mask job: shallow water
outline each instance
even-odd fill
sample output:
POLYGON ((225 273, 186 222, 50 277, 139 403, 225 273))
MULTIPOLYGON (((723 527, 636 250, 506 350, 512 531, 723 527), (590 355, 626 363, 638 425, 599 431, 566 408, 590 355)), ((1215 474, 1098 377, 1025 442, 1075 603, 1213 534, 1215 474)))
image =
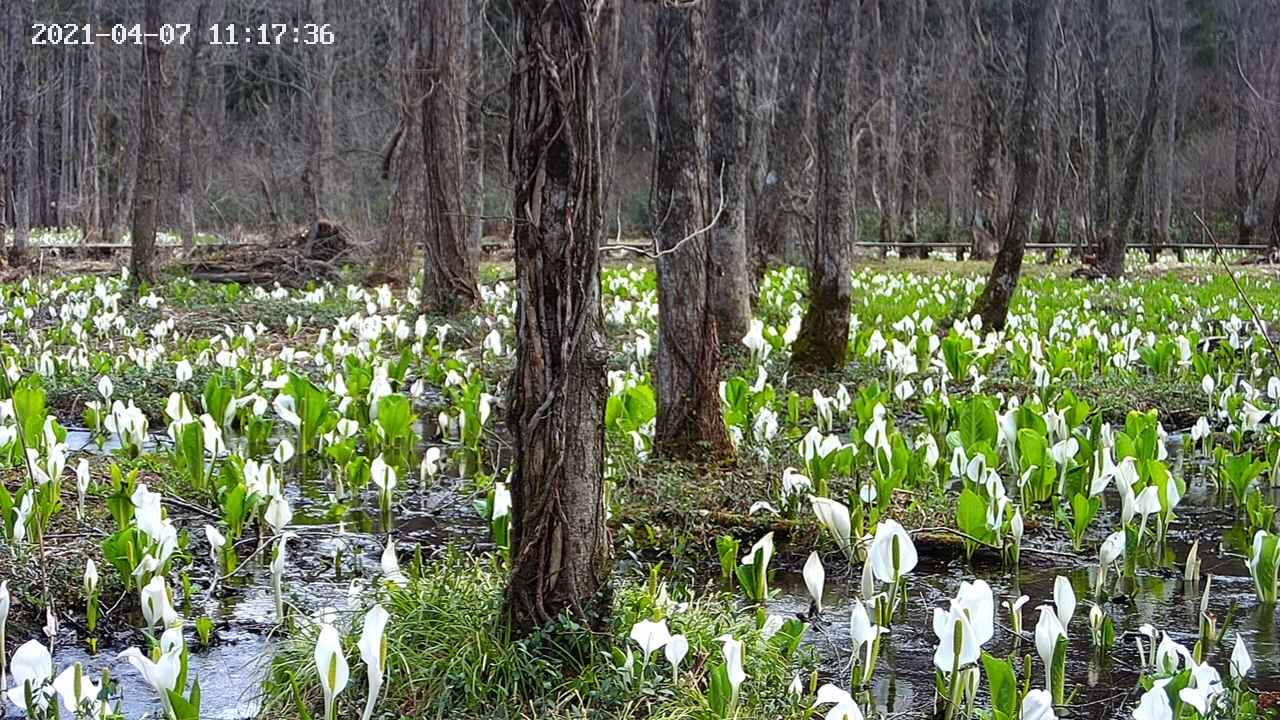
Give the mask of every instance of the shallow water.
MULTIPOLYGON (((1066 530, 1043 532, 1025 546, 1018 570, 1005 570, 998 559, 980 553, 971 565, 961 556, 941 558, 922 549, 919 564, 908 580, 909 597, 882 649, 870 693, 880 712, 925 717, 931 714, 935 697, 933 655, 937 641, 932 629, 932 609, 946 606, 962 581, 980 578, 990 583, 996 600, 996 634, 985 650, 1003 658, 1016 648, 1018 656, 1032 655, 1032 687, 1045 687, 1044 671, 1035 650, 1033 634, 1040 605, 1052 605, 1054 579, 1061 574, 1069 579, 1079 602, 1068 628, 1067 702, 1079 717, 1127 719, 1141 692, 1137 688, 1139 661, 1135 638, 1150 646, 1137 629, 1147 622, 1191 650, 1197 640, 1200 602, 1208 575, 1213 575, 1209 608, 1221 627, 1235 605, 1235 614, 1218 648, 1207 656, 1224 677, 1236 633, 1241 633, 1255 662, 1250 685, 1264 691, 1280 691, 1280 638, 1276 625, 1276 608, 1259 605, 1244 557, 1218 546, 1233 520, 1231 510, 1217 507, 1214 490, 1199 479, 1189 487, 1166 543, 1164 566, 1148 563, 1137 568, 1134 579, 1109 580, 1110 589, 1100 604, 1116 625, 1117 643, 1106 657, 1095 656, 1090 640, 1089 613, 1097 562, 1094 552, 1109 530, 1096 526, 1101 522, 1116 522, 1117 509, 1102 513, 1085 542, 1085 553, 1073 553, 1066 530), (1199 583, 1184 582, 1181 568, 1191 544, 1198 538, 1203 577, 1199 583), (1023 640, 1015 640, 1008 611, 999 604, 1025 594, 1031 599, 1022 607, 1023 640)), ((859 566, 843 577, 837 570, 842 560, 827 557, 828 576, 822 616, 810 632, 826 678, 847 688, 851 646, 848 615, 860 581, 859 566)), ((780 593, 770 603, 771 612, 787 615, 806 612, 811 603, 800 572, 780 570, 774 582, 780 593)))
MULTIPOLYGON (((352 609, 359 590, 380 577, 380 559, 389 529, 396 540, 401 563, 407 563, 417 545, 427 558, 450 545, 466 550, 488 547, 488 529, 471 507, 460 478, 442 477, 427 488, 416 487, 400 494, 388 529, 378 515, 376 495, 369 489, 345 503, 355 507, 338 520, 331 511, 328 484, 314 479, 286 484, 286 493, 295 512, 291 529, 297 536, 288 546, 285 593, 291 613, 314 614, 325 608, 352 609)), ((211 578, 193 575, 194 608, 177 607, 187 623, 186 640, 190 650, 189 677, 199 679, 202 693, 202 718, 209 720, 247 720, 258 717, 261 708, 260 687, 273 652, 276 617, 268 563, 269 547, 252 556, 253 547, 241 549, 241 566, 211 589, 211 578), (202 615, 214 620, 215 627, 209 648, 199 648, 193 622, 202 615)), ((117 688, 112 695, 126 718, 164 717, 160 701, 138 672, 117 654, 130 645, 146 648, 147 640, 139 630, 119 638, 103 638, 100 652, 90 656, 83 643, 65 631, 53 651, 56 669, 81 661, 88 675, 97 679, 106 668, 117 688)), ((79 452, 108 453, 119 444, 109 443, 101 450, 86 431, 71 431, 68 446, 79 452)), ((191 552, 204 553, 207 549, 197 528, 191 535, 201 545, 191 552)))

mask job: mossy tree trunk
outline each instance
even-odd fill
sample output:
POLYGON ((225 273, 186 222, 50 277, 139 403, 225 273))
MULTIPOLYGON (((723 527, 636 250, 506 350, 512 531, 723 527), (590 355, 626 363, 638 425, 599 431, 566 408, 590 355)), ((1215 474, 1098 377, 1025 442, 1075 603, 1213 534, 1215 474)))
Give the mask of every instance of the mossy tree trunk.
POLYGON ((857 15, 854 3, 843 0, 818 0, 815 6, 824 16, 820 58, 818 129, 818 174, 816 228, 812 266, 809 275, 809 303, 793 350, 792 365, 807 369, 837 369, 844 366, 847 353, 851 296, 850 249, 852 230, 852 180, 849 159, 851 155, 850 126, 850 79, 857 15))
POLYGON ((512 484, 512 571, 506 595, 506 615, 516 633, 528 634, 564 613, 596 630, 605 628, 611 605, 609 586, 612 563, 603 496, 605 403, 607 399, 598 253, 602 232, 601 161, 595 48, 598 0, 516 0, 517 44, 510 89, 511 146, 509 159, 514 180, 517 351, 508 419, 516 450, 512 484))
POLYGON ((655 442, 657 451, 664 456, 682 458, 727 458, 733 452, 722 417, 718 389, 721 357, 716 320, 710 304, 709 251, 706 228, 712 217, 707 159, 706 51, 703 6, 663 4, 655 12, 658 78, 656 158, 650 204, 653 232, 659 252, 657 260, 660 340, 657 348, 656 369, 658 407, 655 442))
POLYGON ((159 41, 160 21, 160 0, 146 0, 144 12, 144 28, 147 38, 142 46, 142 66, 139 102, 141 124, 137 154, 138 177, 132 205, 131 233, 130 280, 133 285, 156 282, 155 246, 162 180, 163 159, 161 155, 160 133, 163 126, 161 70, 163 47, 159 41))
POLYGON ((1029 232, 1032 210, 1036 196, 1040 164, 1039 141, 1041 118, 1041 98, 1044 82, 1047 48, 1046 18, 1049 0, 1029 0, 1027 11, 1026 73, 1021 100, 1020 116, 1014 152, 1015 170, 1013 201, 1004 237, 983 292, 975 305, 973 312, 980 315, 986 328, 1003 329, 1007 320, 1009 306, 1019 280, 1029 232))
POLYGON ((464 182, 465 106, 465 68, 468 27, 467 0, 434 0, 421 6, 426 18, 426 26, 420 38, 422 52, 420 72, 424 77, 426 92, 422 99, 421 120, 426 195, 424 199, 425 231, 423 238, 425 261, 422 295, 423 308, 428 312, 450 314, 474 306, 479 298, 475 275, 475 263, 468 247, 469 224, 464 182))

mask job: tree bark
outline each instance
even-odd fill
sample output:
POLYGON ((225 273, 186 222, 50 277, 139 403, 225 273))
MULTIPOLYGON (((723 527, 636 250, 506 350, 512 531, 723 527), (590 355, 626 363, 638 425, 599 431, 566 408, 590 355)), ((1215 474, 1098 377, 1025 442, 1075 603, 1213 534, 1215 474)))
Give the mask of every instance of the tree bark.
POLYGON ((479 299, 475 276, 475 263, 468 247, 467 206, 464 201, 465 129, 464 73, 468 19, 466 0, 435 0, 423 6, 427 27, 421 36, 426 93, 422 101, 421 124, 426 195, 424 199, 425 219, 424 247, 425 261, 422 295, 423 310, 441 314, 451 314, 474 305, 479 299))
POLYGON ((32 153, 32 130, 30 116, 31 93, 28 75, 28 45, 23 35, 30 24, 30 2, 19 2, 11 27, 13 106, 12 128, 13 144, 12 169, 14 208, 14 243, 9 252, 9 260, 14 266, 25 263, 31 227, 31 201, 34 179, 32 153))
POLYGON ((1234 152, 1234 184, 1238 243, 1249 244, 1253 241, 1255 223, 1254 188, 1250 181, 1250 143, 1248 138, 1251 122, 1248 84, 1243 69, 1249 51, 1248 26, 1245 10, 1243 6, 1236 9, 1232 32, 1232 55, 1226 60, 1227 72, 1231 75, 1234 152))
POLYGON ((141 82, 139 97, 141 124, 137 159, 138 177, 132 205, 131 236, 130 281, 135 287, 142 283, 154 283, 157 277, 155 267, 155 248, 163 169, 161 153, 160 133, 163 126, 161 65, 164 49, 159 39, 160 17, 160 0, 145 0, 144 27, 147 38, 143 44, 141 82))
POLYGON ((723 208, 719 220, 710 232, 710 309, 716 320, 721 346, 734 345, 747 333, 751 316, 750 289, 747 266, 746 209, 747 177, 749 162, 747 143, 749 89, 747 81, 747 70, 751 59, 747 51, 746 0, 711 0, 710 7, 712 74, 710 79, 711 103, 710 174, 714 190, 713 201, 723 208))
POLYGON ((792 364, 801 369, 838 369, 844 366, 847 354, 851 297, 850 254, 852 179, 849 162, 851 154, 849 101, 851 69, 857 17, 856 5, 848 0, 822 0, 813 10, 821 11, 824 19, 820 56, 818 130, 818 176, 814 254, 809 279, 809 303, 793 348, 792 364))
MULTIPOLYGON (((310 152, 303 176, 303 185, 308 201, 309 240, 314 241, 321 222, 330 211, 330 196, 333 192, 332 167, 335 154, 335 128, 333 100, 334 94, 334 66, 332 45, 321 44, 313 47, 308 55, 310 64, 310 89, 312 96, 311 141, 310 152)), ((311 22, 318 24, 330 22, 326 0, 308 0, 308 14, 311 22)))
POLYGON ((1014 150, 1015 182, 1013 200, 1004 238, 983 292, 976 303, 972 314, 979 314, 987 328, 1003 329, 1007 320, 1009 305, 1019 280, 1037 187, 1040 163, 1038 138, 1041 121, 1041 98, 1044 81, 1047 47, 1046 19, 1049 0, 1028 0, 1027 14, 1026 73, 1021 100, 1020 117, 1014 150))
POLYGON ((1094 25, 1096 44, 1092 58, 1093 64, 1094 122, 1093 207, 1092 225, 1096 236, 1103 234, 1109 229, 1111 216, 1109 110, 1110 84, 1110 33, 1111 29, 1110 0, 1093 0, 1094 25))
POLYGON ((813 193, 807 178, 813 145, 809 142, 814 118, 811 109, 817 74, 817 44, 813 40, 816 24, 806 12, 792 19, 793 49, 785 56, 777 91, 779 106, 771 128, 767 153, 769 168, 759 198, 753 237, 756 279, 762 277, 771 259, 782 257, 794 237, 811 234, 813 193))
MULTIPOLYGON (((191 252, 195 246, 196 224, 193 193, 193 166, 195 161, 192 140, 195 107, 203 76, 199 59, 202 42, 192 42, 189 50, 187 68, 179 118, 178 142, 179 162, 177 182, 177 192, 182 240, 184 251, 191 252)), ((205 0, 198 6, 195 27, 204 29, 208 15, 209 0, 205 0)))
POLYGON ((1098 268, 1107 276, 1113 278, 1122 277, 1139 185, 1152 141, 1157 113, 1159 108, 1160 85, 1163 72, 1163 58, 1160 35, 1153 9, 1148 5, 1147 12, 1152 53, 1148 88, 1140 121, 1130 147, 1115 224, 1107 234, 1098 268))
POLYGON ((422 202, 426 194, 424 180, 425 166, 419 151, 423 147, 418 104, 427 92, 425 75, 418 71, 417 53, 422 27, 420 3, 416 0, 399 0, 393 24, 400 31, 390 60, 394 89, 394 100, 398 115, 398 125, 383 151, 382 164, 383 177, 392 181, 388 222, 376 245, 370 280, 400 286, 408 281, 413 269, 414 248, 424 234, 425 224, 422 202))
POLYGON ((976 102, 980 110, 978 119, 979 133, 972 182, 974 208, 970 226, 972 258, 983 260, 992 258, 998 250, 999 202, 1000 195, 996 180, 996 163, 1003 145, 1003 138, 1007 77, 1004 69, 1003 54, 1008 42, 1009 9, 1007 0, 982 0, 975 26, 978 30, 980 54, 982 61, 976 102))
POLYGON ((726 458, 733 453, 723 420, 718 391, 721 357, 715 317, 710 308, 709 248, 705 230, 711 219, 707 162, 706 52, 704 30, 704 10, 700 5, 659 7, 655 12, 658 78, 656 160, 650 204, 654 235, 660 254, 657 260, 660 335, 656 366, 658 408, 655 443, 661 456, 684 458, 726 458))
POLYGON ((597 111, 596 22, 599 0, 516 0, 517 46, 510 87, 511 144, 509 161, 515 178, 514 199, 517 290, 517 346, 508 419, 516 450, 512 482, 512 570, 506 594, 506 617, 517 634, 527 635, 564 614, 595 630, 605 630, 612 600, 608 584, 613 564, 604 505, 604 418, 607 395, 598 252, 602 234, 601 149, 597 111))
POLYGON ((488 0, 470 0, 467 33, 467 78, 466 139, 467 219, 468 244, 472 255, 478 258, 482 251, 483 228, 485 209, 485 174, 486 142, 484 104, 487 95, 485 79, 486 75, 484 39, 485 35, 485 17, 488 0))

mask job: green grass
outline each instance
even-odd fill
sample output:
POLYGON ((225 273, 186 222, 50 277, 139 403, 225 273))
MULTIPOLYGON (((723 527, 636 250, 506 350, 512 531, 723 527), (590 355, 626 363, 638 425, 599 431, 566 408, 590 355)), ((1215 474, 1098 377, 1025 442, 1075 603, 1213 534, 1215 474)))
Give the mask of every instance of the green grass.
MULTIPOLYGON (((618 580, 611 634, 601 637, 567 621, 527 639, 511 639, 501 623, 504 574, 487 559, 474 559, 453 554, 421 567, 407 586, 380 590, 380 601, 392 616, 387 629, 388 675, 375 717, 484 719, 539 718, 712 718, 702 696, 708 673, 722 662, 719 636, 728 633, 746 643, 746 682, 742 685, 738 718, 806 718, 806 708, 796 706, 786 690, 796 672, 807 678, 815 665, 812 651, 803 648, 791 657, 784 656, 777 638, 765 640, 757 629, 754 612, 735 610, 730 598, 704 592, 681 611, 665 610, 672 633, 682 632, 689 638, 690 651, 682 664, 679 685, 672 683, 671 669, 659 650, 647 662, 635 657, 635 674, 629 679, 616 668, 614 656, 628 647, 626 637, 633 623, 661 612, 657 609, 658 585, 645 579, 618 580)), ((302 618, 285 638, 269 672, 262 717, 295 718, 320 715, 322 696, 312 658, 315 626, 302 618)), ((354 717, 365 702, 366 683, 357 650, 358 627, 345 633, 352 681, 339 699, 341 717, 354 717)), ((671 591, 681 601, 685 593, 671 591)))

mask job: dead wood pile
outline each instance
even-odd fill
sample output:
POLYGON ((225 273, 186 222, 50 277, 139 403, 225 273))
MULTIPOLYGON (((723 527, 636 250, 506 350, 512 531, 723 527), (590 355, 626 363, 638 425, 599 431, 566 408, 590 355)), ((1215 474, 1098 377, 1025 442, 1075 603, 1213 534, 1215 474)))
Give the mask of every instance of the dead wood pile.
POLYGON ((175 262, 173 267, 194 279, 215 282, 232 282, 254 285, 271 285, 278 283, 283 287, 299 288, 309 284, 339 279, 342 262, 352 249, 341 226, 331 221, 323 220, 318 223, 313 237, 310 228, 304 228, 277 245, 256 245, 221 248, 215 245, 199 246, 187 257, 175 262))

